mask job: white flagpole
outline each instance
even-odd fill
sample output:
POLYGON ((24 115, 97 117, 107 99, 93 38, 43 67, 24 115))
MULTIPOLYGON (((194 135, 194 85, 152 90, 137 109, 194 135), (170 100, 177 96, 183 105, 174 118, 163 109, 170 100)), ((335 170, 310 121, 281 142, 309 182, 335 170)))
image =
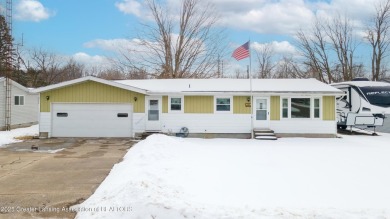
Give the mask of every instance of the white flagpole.
POLYGON ((249 40, 249 45, 248 43, 249 53, 249 71, 250 87, 251 104, 251 136, 252 140, 254 137, 254 133, 253 128, 254 130, 253 113, 254 112, 253 109, 254 109, 253 105, 254 103, 253 98, 252 81, 251 64, 251 53, 250 38, 249 40))

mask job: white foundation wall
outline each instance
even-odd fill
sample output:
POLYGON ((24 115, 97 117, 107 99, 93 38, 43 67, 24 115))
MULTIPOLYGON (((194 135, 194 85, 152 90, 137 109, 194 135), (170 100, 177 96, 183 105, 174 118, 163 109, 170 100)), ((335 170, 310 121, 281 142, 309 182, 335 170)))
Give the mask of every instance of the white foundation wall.
MULTIPOLYGON (((165 133, 177 133, 183 127, 187 127, 190 133, 251 133, 251 115, 247 114, 161 114, 161 131, 165 133)), ((336 121, 310 120, 294 120, 290 119, 288 120, 270 121, 270 127, 268 127, 276 132, 274 133, 297 134, 337 134, 336 121)), ((133 113, 133 138, 136 133, 141 133, 145 131, 147 119, 147 115, 143 113, 133 113)), ((40 132, 47 132, 49 138, 51 135, 51 112, 41 112, 40 115, 40 127, 39 125, 40 132)))
POLYGON ((141 133, 145 131, 146 124, 146 120, 147 118, 145 113, 133 113, 133 128, 132 133, 133 131, 133 138, 135 135, 135 133, 141 133))
POLYGON ((51 135, 51 112, 41 112, 39 118, 39 133, 46 132, 49 134, 48 137, 52 136, 51 135))
POLYGON ((190 133, 251 133, 251 122, 249 114, 162 114, 161 123, 162 131, 169 133, 177 133, 183 127, 187 127, 190 133))
MULTIPOLYGON (((163 114, 161 119, 162 131, 168 133, 172 132, 175 133, 179 131, 181 127, 187 127, 191 133, 251 133, 251 115, 245 114, 163 114)), ((274 133, 299 134, 337 134, 336 121, 329 121, 308 119, 298 119, 296 120, 290 119, 286 120, 270 121, 270 127, 268 127, 276 132, 274 133)))
POLYGON ((336 134, 337 132, 336 121, 313 120, 311 119, 306 120, 302 119, 290 119, 288 120, 270 121, 270 129, 274 130, 276 132, 275 133, 298 134, 336 134))

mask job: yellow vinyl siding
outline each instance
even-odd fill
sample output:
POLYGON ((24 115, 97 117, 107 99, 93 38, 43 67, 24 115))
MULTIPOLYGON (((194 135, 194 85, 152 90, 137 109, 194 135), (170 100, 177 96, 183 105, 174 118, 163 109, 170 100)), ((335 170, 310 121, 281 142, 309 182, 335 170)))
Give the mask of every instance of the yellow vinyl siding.
POLYGON ((270 120, 280 120, 280 96, 271 96, 270 103, 270 120))
POLYGON ((214 113, 214 97, 212 96, 185 96, 184 99, 184 113, 214 113))
POLYGON ((236 114, 249 114, 251 113, 251 109, 250 105, 246 106, 246 104, 250 104, 250 100, 248 101, 249 96, 234 96, 233 99, 233 105, 234 103, 233 109, 233 113, 236 114))
POLYGON ((322 109, 323 116, 323 120, 335 120, 336 115, 335 114, 335 97, 333 96, 323 96, 322 109))
POLYGON ((60 102, 65 103, 70 102, 83 103, 81 102, 91 103, 95 102, 102 103, 132 103, 134 113, 145 113, 145 95, 138 93, 115 87, 91 81, 85 82, 69 86, 41 93, 40 96, 40 108, 41 112, 50 112, 50 102, 60 102), (46 96, 49 96, 49 100, 46 99, 46 96), (136 96, 137 101, 133 100, 136 96))
POLYGON ((168 113, 168 96, 163 96, 162 99, 162 113, 168 113))

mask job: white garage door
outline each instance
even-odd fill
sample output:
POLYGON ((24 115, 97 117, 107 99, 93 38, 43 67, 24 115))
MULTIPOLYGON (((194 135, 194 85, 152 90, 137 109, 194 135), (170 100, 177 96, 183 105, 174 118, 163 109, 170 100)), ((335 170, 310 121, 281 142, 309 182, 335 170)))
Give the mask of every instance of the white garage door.
POLYGON ((53 103, 52 106, 52 137, 131 137, 132 131, 132 104, 87 104, 53 103))

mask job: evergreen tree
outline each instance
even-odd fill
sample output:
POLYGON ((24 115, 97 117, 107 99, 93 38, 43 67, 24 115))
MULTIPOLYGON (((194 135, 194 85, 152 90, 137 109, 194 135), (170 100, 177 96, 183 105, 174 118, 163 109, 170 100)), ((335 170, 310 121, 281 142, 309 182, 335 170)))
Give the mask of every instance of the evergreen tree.
POLYGON ((11 51, 9 51, 9 46, 13 44, 12 43, 13 40, 11 35, 7 24, 4 16, 2 15, 0 15, 0 77, 2 77, 6 76, 7 64, 7 57, 9 57, 11 51))

